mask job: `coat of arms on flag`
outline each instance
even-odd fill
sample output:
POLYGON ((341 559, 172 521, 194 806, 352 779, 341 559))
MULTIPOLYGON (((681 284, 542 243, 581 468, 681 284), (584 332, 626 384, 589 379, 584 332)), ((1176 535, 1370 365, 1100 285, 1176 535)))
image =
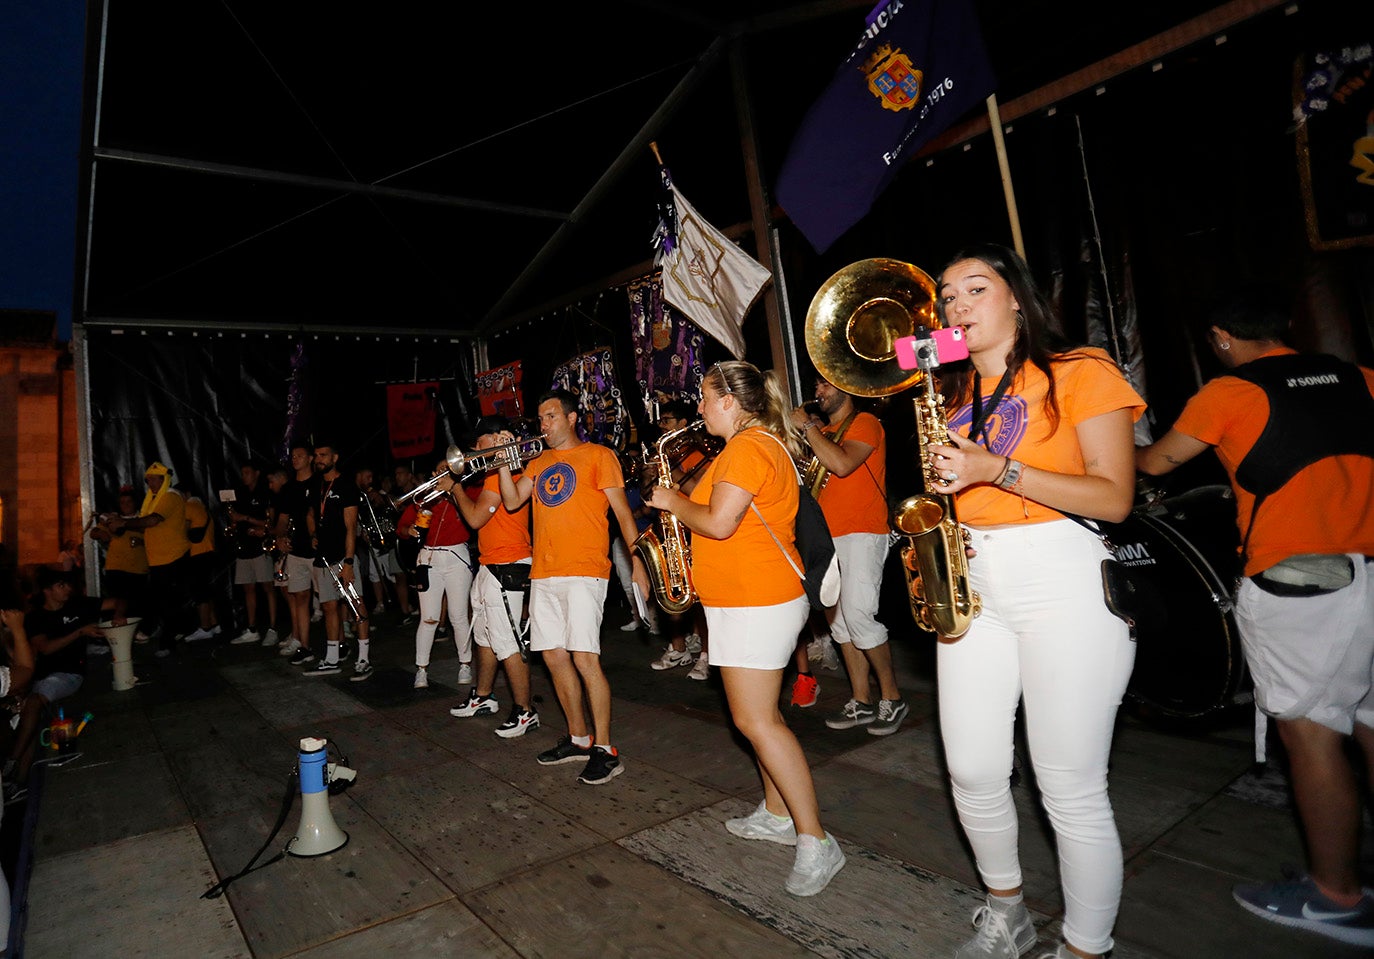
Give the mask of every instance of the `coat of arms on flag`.
POLYGON ((890 45, 884 44, 864 63, 864 71, 867 76, 869 89, 878 97, 883 108, 895 111, 913 108, 921 95, 922 72, 915 68, 911 60, 899 49, 894 50, 890 45))

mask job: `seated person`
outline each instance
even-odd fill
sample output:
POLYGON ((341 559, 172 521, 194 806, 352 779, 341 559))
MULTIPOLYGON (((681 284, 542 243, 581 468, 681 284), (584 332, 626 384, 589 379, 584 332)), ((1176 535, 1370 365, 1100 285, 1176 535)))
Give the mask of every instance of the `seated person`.
POLYGON ((44 712, 48 706, 73 695, 81 686, 85 676, 87 639, 104 637, 99 625, 99 603, 75 597, 70 574, 44 566, 39 571, 35 581, 42 599, 25 619, 23 625, 36 659, 33 684, 20 710, 20 721, 9 759, 0 775, 9 790, 26 788, 30 767, 34 759, 39 730, 45 723, 44 712), (11 773, 15 785, 10 787, 11 773))
MULTIPOLYGON (((0 620, 5 628, 5 643, 9 656, 9 666, 0 666, 0 699, 24 693, 32 677, 34 662, 33 652, 26 636, 23 613, 16 609, 5 609, 0 614, 0 620)), ((0 946, 8 942, 11 911, 9 887, 4 872, 0 870, 0 946)), ((23 793, 12 789, 7 781, 3 783, 5 800, 9 802, 12 791, 16 800, 23 798, 23 793)))

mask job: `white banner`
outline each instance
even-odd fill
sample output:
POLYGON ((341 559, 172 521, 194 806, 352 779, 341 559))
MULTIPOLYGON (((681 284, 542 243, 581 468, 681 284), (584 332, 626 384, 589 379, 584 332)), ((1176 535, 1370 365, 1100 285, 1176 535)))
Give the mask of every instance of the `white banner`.
POLYGON ((664 300, 679 310, 706 333, 725 345, 737 359, 743 359, 745 344, 741 328, 744 318, 771 276, 770 271, 745 253, 698 214, 677 188, 672 187, 677 218, 677 243, 672 253, 662 259, 662 280, 664 300))

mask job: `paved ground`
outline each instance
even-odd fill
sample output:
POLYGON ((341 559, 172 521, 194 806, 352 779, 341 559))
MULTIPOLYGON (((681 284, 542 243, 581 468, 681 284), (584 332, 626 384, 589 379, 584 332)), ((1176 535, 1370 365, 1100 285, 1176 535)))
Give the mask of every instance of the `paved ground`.
MULTIPOLYGON (((744 956, 919 957, 948 955, 970 933, 969 917, 980 901, 972 863, 953 818, 935 726, 931 644, 903 622, 893 646, 912 715, 897 736, 828 731, 822 720, 848 698, 841 675, 822 671, 819 706, 787 712, 813 766, 825 824, 842 842, 850 863, 821 897, 797 901, 782 890, 792 850, 730 837, 720 823, 751 808, 760 796, 751 761, 727 721, 718 681, 690 682, 686 670, 650 671, 659 640, 618 630, 624 611, 607 613, 605 665, 615 694, 614 740, 625 760, 625 774, 602 788, 576 784, 577 765, 541 767, 532 758, 563 732, 562 720, 543 671, 535 676, 545 727, 520 740, 500 740, 491 733, 499 718, 452 719, 446 709, 460 697, 453 646, 437 649, 430 690, 411 690, 412 630, 381 616, 371 681, 304 677, 271 650, 201 643, 161 662, 137 647, 138 688, 111 692, 108 659, 93 658, 90 679, 70 711, 93 711, 77 761, 36 776, 30 802, 5 810, 12 825, 28 813, 33 858, 21 955, 33 957, 461 955, 467 957, 744 956), (272 832, 301 736, 327 736, 359 772, 355 786, 330 800, 331 815, 350 838, 341 850, 317 859, 285 858, 236 881, 223 898, 202 899, 201 892, 245 866, 272 832)), ((1251 773, 1251 712, 1240 706, 1204 725, 1168 730, 1123 716, 1110 781, 1128 862, 1116 957, 1341 957, 1359 952, 1254 920, 1229 899, 1234 881, 1276 875, 1281 863, 1303 861, 1280 772, 1251 773)), ((1061 908, 1054 858, 1030 783, 1017 786, 1027 891, 1046 949, 1053 943, 1061 908)), ((299 822, 299 797, 263 860, 280 850, 299 822)))

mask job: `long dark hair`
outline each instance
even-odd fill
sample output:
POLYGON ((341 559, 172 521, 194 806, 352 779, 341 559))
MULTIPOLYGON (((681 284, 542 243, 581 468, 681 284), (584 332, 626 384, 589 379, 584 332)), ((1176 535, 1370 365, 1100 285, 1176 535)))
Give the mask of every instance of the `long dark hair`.
MULTIPOLYGON (((1013 381, 1028 361, 1045 374, 1048 384, 1046 403, 1052 432, 1057 429, 1059 418, 1055 381, 1049 367, 1060 355, 1079 346, 1065 336, 1058 317, 1036 284, 1024 259, 1012 249, 993 243, 980 243, 963 248, 946 264, 936 282, 937 291, 943 286, 945 272, 958 261, 973 259, 983 262, 1008 284, 1020 308, 1015 339, 1006 360, 1013 381)), ((971 361, 940 369, 940 384, 950 413, 972 398, 973 365, 971 361)), ((947 324, 943 299, 937 292, 936 304, 938 317, 947 324)))

